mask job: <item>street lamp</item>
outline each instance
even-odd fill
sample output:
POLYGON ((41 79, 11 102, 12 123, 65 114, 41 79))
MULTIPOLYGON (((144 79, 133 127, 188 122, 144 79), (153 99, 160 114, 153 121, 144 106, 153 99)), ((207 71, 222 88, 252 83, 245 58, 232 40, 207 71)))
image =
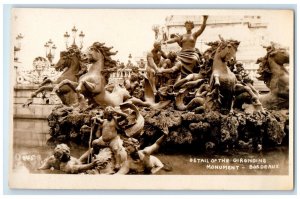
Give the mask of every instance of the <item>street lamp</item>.
MULTIPOLYGON (((73 40, 72 48, 73 47, 77 47, 76 42, 76 37, 77 35, 76 34, 78 30, 75 26, 71 29, 73 40)), ((78 36, 79 36, 80 48, 81 50, 83 47, 83 39, 85 36, 85 35, 82 30, 79 35, 78 36)), ((64 37, 66 45, 66 49, 67 48, 69 47, 68 42, 68 38, 69 40, 70 34, 67 32, 65 32, 64 37)))
POLYGON ((64 36, 66 45, 66 50, 68 47, 68 40, 70 36, 68 33, 69 32, 65 32, 64 36))
POLYGON ((45 43, 44 48, 45 46, 46 56, 52 66, 52 62, 53 60, 55 55, 55 51, 57 47, 55 45, 51 39, 49 39, 49 41, 45 43))
POLYGON ((80 49, 82 49, 83 45, 83 39, 85 36, 85 35, 82 30, 80 34, 79 33, 80 43, 80 49))
POLYGON ((71 31, 72 31, 73 38, 73 42, 72 46, 76 46, 75 40, 76 36, 76 33, 78 29, 77 30, 75 26, 74 26, 71 31))

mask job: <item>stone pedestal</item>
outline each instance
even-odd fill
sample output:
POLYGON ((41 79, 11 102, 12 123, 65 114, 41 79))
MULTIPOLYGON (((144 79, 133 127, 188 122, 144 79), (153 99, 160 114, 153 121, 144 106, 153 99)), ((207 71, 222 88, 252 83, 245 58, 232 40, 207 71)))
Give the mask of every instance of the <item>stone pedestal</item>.
POLYGON ((14 145, 19 146, 32 146, 30 147, 39 146, 45 146, 46 142, 49 137, 49 128, 47 118, 51 113, 53 108, 60 103, 59 98, 54 93, 50 93, 46 94, 47 98, 43 99, 41 98, 41 94, 36 98, 33 99, 33 103, 28 107, 23 107, 23 105, 31 95, 38 87, 37 85, 17 85, 14 89, 13 119, 14 141, 14 145), (49 100, 47 104, 47 99, 49 100))

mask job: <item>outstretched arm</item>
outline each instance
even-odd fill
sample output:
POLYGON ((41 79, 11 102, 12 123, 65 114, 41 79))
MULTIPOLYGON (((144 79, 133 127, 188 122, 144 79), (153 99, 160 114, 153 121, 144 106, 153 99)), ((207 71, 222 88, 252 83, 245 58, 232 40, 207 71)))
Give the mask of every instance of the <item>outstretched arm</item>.
POLYGON ((168 40, 162 43, 165 44, 170 44, 174 43, 178 42, 176 43, 180 42, 180 37, 175 37, 173 38, 168 40))
POLYGON ((206 27, 206 22, 208 17, 209 16, 205 15, 203 17, 203 23, 200 29, 194 33, 194 37, 196 38, 201 35, 203 31, 204 31, 206 27))
POLYGON ((45 159, 43 163, 38 169, 39 170, 43 170, 50 169, 52 167, 52 163, 56 160, 55 159, 53 155, 45 159))
POLYGON ((99 160, 94 160, 92 163, 79 165, 73 165, 69 163, 64 167, 61 167, 61 170, 67 173, 74 174, 80 173, 90 169, 92 169, 97 166, 101 164, 101 161, 99 160))

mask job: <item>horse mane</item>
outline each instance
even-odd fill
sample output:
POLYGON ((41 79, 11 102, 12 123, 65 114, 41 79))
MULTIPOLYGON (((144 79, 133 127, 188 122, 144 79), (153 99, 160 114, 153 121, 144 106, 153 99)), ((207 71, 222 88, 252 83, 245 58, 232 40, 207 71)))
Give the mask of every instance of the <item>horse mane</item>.
POLYGON ((82 61, 82 53, 78 47, 73 45, 71 46, 65 51, 61 51, 60 53, 60 57, 64 57, 71 58, 74 54, 79 61, 79 70, 78 74, 82 75, 83 74, 87 72, 87 65, 84 61, 83 59, 82 61))
MULTIPOLYGON (((266 47, 267 54, 263 57, 258 58, 256 64, 259 64, 259 68, 258 68, 257 72, 260 76, 256 79, 264 81, 268 88, 270 86, 270 82, 271 80, 272 74, 268 60, 272 53, 282 50, 286 50, 286 49, 279 46, 278 44, 271 42, 271 45, 269 46, 264 46, 265 49, 266 47)), ((284 66, 279 63, 278 63, 275 61, 281 68, 281 69, 287 73, 288 73, 287 69, 284 66)))
POLYGON ((99 52, 101 52, 104 57, 104 67, 102 71, 101 72, 104 77, 107 83, 110 76, 110 74, 117 71, 117 61, 112 59, 111 57, 112 55, 116 55, 118 51, 114 52, 109 51, 114 47, 109 47, 105 46, 105 43, 96 42, 95 41, 91 47, 98 51, 99 52))
POLYGON ((227 40, 221 39, 221 43, 220 41, 217 49, 222 50, 229 44, 227 43, 231 44, 232 44, 232 45, 235 49, 236 51, 240 43, 238 40, 229 39, 227 40))
POLYGON ((211 47, 207 49, 204 53, 204 54, 209 53, 211 58, 213 58, 220 43, 220 41, 215 41, 213 42, 209 42, 205 44, 211 47))
POLYGON ((211 47, 207 49, 204 53, 211 52, 211 56, 212 58, 214 57, 216 52, 221 50, 225 48, 226 47, 228 43, 232 44, 232 45, 237 51, 238 46, 240 42, 236 40, 231 39, 225 40, 221 37, 220 36, 221 41, 216 40, 218 41, 210 42, 209 42, 205 44, 211 47))

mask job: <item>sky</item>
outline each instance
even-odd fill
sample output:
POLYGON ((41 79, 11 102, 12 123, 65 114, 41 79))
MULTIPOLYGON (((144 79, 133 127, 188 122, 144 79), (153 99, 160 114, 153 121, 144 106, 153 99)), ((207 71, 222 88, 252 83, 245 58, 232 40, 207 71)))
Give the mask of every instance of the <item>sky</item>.
MULTIPOLYGON (((12 25, 11 38, 14 45, 16 44, 15 37, 20 33, 24 36, 22 43, 22 49, 19 57, 23 67, 32 67, 32 63, 35 57, 40 56, 45 56, 45 51, 44 44, 51 38, 57 47, 54 63, 58 61, 60 51, 65 50, 65 41, 63 35, 67 30, 70 34, 73 26, 76 26, 78 30, 77 34, 83 31, 85 35, 83 49, 85 49, 95 41, 104 42, 109 46, 114 46, 113 50, 117 50, 118 54, 114 58, 126 63, 130 52, 133 57, 141 57, 145 52, 150 50, 154 41, 154 33, 152 29, 153 24, 164 25, 166 16, 175 15, 198 15, 200 20, 201 15, 207 14, 222 15, 236 15, 253 14, 253 11, 237 11, 179 10, 167 9, 163 10, 139 9, 134 9, 128 10, 122 9, 118 10, 100 9, 24 9, 18 8, 12 10, 12 25)), ((266 20, 269 24, 269 30, 271 31, 270 38, 286 45, 287 43, 292 42, 289 36, 286 36, 287 30, 292 30, 292 23, 288 22, 284 16, 284 13, 276 13, 259 11, 259 13, 264 14, 266 20)))

